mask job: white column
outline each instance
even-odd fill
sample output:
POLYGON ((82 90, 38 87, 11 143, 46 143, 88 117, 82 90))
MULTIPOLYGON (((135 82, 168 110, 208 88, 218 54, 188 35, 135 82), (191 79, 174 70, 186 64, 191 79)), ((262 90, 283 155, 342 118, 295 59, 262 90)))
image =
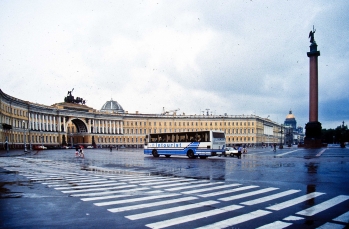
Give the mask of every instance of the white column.
POLYGON ((63 131, 66 132, 66 124, 65 117, 63 117, 63 131))
POLYGON ((121 133, 119 131, 119 121, 117 121, 116 125, 117 123, 117 134, 121 133))
POLYGON ((52 115, 50 115, 49 118, 49 130, 52 131, 52 115))
POLYGON ((61 117, 59 116, 57 116, 58 120, 58 132, 61 132, 61 117))
POLYGON ((40 114, 38 114, 38 130, 41 130, 42 127, 41 122, 42 124, 41 118, 42 120, 42 115, 40 114))
POLYGON ((123 122, 121 120, 120 125, 120 129, 122 135, 123 133, 123 122))
POLYGON ((114 119, 113 124, 113 134, 117 133, 115 131, 116 124, 115 123, 116 121, 114 119))
POLYGON ((31 129, 32 124, 31 123, 31 113, 28 113, 28 129, 31 129))
POLYGON ((58 117, 54 116, 53 117, 53 131, 57 132, 55 131, 57 131, 56 124, 56 118, 58 117))
POLYGON ((101 120, 98 120, 98 133, 101 133, 101 120))
POLYGON ((93 118, 91 121, 92 123, 93 131, 91 131, 92 133, 96 133, 95 128, 95 120, 93 118))
POLYGON ((42 130, 42 115, 40 114, 38 114, 38 130, 42 130))
POLYGON ((49 126, 49 119, 48 115, 45 115, 45 130, 48 131, 49 130, 48 126, 49 128, 48 124, 49 126))
POLYGON ((35 125, 34 129, 37 130, 38 130, 38 115, 39 114, 35 113, 35 125))
POLYGON ((91 119, 89 119, 87 125, 87 133, 90 133, 91 131, 91 121, 92 123, 91 119))

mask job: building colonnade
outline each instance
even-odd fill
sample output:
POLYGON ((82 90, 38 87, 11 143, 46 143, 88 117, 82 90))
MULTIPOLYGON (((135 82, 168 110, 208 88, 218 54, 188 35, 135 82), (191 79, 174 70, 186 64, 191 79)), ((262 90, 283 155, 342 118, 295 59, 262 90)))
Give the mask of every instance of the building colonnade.
POLYGON ((79 144, 109 147, 109 146, 142 147, 144 143, 145 134, 156 133, 210 130, 220 130, 225 132, 227 145, 242 144, 255 145, 279 143, 282 138, 281 125, 267 118, 263 118, 253 115, 178 115, 142 114, 118 113, 112 113, 102 112, 86 106, 61 103, 49 106, 24 101, 8 95, 4 93, 0 90, 0 150, 7 140, 11 148, 23 148, 24 143, 32 145, 44 145, 48 147, 79 144))

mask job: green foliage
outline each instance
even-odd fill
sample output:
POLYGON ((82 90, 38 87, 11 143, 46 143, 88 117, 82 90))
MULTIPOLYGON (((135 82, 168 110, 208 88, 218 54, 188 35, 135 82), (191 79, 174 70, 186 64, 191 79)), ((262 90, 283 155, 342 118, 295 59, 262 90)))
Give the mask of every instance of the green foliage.
POLYGON ((337 144, 345 142, 349 142, 349 132, 348 127, 346 124, 345 126, 343 121, 343 123, 344 124, 339 126, 335 129, 322 129, 322 139, 324 143, 333 144, 331 143, 337 144))

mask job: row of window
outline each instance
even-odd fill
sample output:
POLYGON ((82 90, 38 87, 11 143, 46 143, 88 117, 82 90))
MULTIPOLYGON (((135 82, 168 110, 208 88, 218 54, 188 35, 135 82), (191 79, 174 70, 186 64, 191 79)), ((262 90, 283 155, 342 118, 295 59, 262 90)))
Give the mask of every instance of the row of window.
MULTIPOLYGON (((202 129, 157 129, 149 129, 148 131, 150 134, 153 133, 160 133, 175 132, 179 132, 202 131, 207 130, 209 129, 204 129, 200 128, 202 129)), ((247 129, 238 128, 234 129, 223 129, 225 130, 219 129, 225 132, 225 134, 252 134, 255 132, 254 129, 247 129)), ((125 129, 124 132, 126 134, 147 134, 147 130, 148 129, 125 129)), ((212 128, 209 130, 213 130, 212 128)))
MULTIPOLYGON (((103 137, 99 137, 98 139, 98 143, 143 143, 143 138, 113 138, 103 137)), ((226 138, 227 142, 252 142, 254 141, 254 137, 234 137, 230 138, 226 138)))
MULTIPOLYGON (((56 136, 46 136, 32 135, 31 138, 31 143, 35 144, 42 143, 58 143, 58 137, 56 136)), ((15 134, 14 136, 13 134, 13 139, 9 139, 9 142, 20 143, 24 143, 24 139, 26 143, 29 143, 29 135, 25 136, 17 134, 15 134)))
MULTIPOLYGON (((133 138, 127 137, 118 137, 112 138, 114 137, 98 137, 98 143, 143 143, 143 137, 137 137, 133 138)), ((39 144, 44 143, 42 144, 51 143, 58 143, 58 137, 56 136, 46 136, 35 135, 31 136, 31 143, 34 144, 39 144)), ((246 137, 232 137, 226 138, 227 142, 246 142, 254 141, 254 137, 248 137, 244 136, 246 137)), ((14 137, 14 139, 9 139, 11 143, 11 141, 15 143, 23 143, 24 141, 24 136, 22 135, 16 134, 12 137, 14 137)), ((29 137, 27 134, 25 141, 25 142, 29 143, 29 137)), ((68 141, 70 141, 70 138, 68 138, 68 141)))
POLYGON ((27 112, 24 110, 13 108, 10 107, 10 105, 4 104, 3 103, 1 109, 5 111, 10 114, 13 114, 18 116, 27 117, 27 112))
MULTIPOLYGON (((209 122, 209 126, 218 126, 218 123, 219 123, 219 126, 228 126, 254 126, 254 122, 214 122, 209 122)), ((174 122, 173 125, 176 126, 208 126, 208 122, 199 122, 186 122, 182 121, 184 122, 174 122)), ((135 126, 138 126, 138 123, 141 127, 143 123, 143 127, 144 125, 145 127, 147 122, 139 122, 127 121, 126 122, 126 126, 133 126, 135 123, 135 126)), ((153 122, 153 126, 162 126, 167 126, 167 123, 168 123, 168 126, 172 126, 172 122, 158 122, 153 122)), ((152 126, 152 122, 149 122, 148 125, 151 126, 152 126)))

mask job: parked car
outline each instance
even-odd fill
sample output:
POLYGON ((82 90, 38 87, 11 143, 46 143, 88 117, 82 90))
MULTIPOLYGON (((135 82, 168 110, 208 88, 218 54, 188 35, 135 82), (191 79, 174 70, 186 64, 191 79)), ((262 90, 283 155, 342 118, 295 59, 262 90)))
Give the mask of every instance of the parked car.
POLYGON ((85 148, 95 148, 92 146, 88 146, 85 148))
POLYGON ((43 146, 37 146, 34 148, 39 149, 47 149, 47 147, 43 146))
POLYGON ((226 147, 225 152, 225 156, 228 155, 232 157, 237 156, 238 156, 238 150, 233 147, 226 147))

